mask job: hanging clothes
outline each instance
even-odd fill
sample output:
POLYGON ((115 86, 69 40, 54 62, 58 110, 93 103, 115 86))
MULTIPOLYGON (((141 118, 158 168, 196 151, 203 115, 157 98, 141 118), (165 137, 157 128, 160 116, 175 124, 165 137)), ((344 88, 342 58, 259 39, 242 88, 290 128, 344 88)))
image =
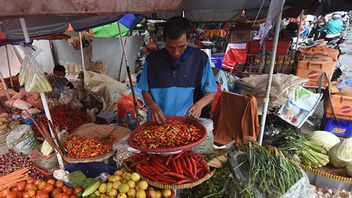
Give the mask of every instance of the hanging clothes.
POLYGON ((250 95, 241 95, 233 93, 227 92, 222 92, 218 104, 217 104, 214 116, 215 120, 214 125, 214 139, 216 143, 222 144, 226 144, 234 140, 238 144, 245 143, 249 139, 256 139, 259 131, 259 120, 258 115, 257 102, 255 97, 250 95))

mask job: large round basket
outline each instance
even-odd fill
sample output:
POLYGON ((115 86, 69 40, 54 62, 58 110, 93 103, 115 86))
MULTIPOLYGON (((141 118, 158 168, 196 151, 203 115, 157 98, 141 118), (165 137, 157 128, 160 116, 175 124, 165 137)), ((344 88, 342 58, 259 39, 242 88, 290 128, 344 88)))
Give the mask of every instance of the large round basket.
POLYGON ((316 169, 309 167, 305 166, 301 164, 302 165, 300 165, 303 170, 307 172, 310 172, 316 175, 328 178, 332 180, 339 181, 337 182, 342 182, 352 184, 352 177, 347 177, 341 176, 324 171, 320 169, 316 169))
MULTIPOLYGON (((174 189, 176 190, 181 189, 185 189, 194 187, 201 184, 209 179, 214 175, 215 170, 214 168, 210 174, 207 174, 202 178, 197 181, 191 183, 181 184, 168 184, 160 182, 156 182, 152 181, 147 178, 143 177, 143 175, 139 173, 140 174, 142 179, 148 182, 148 184, 154 187, 164 189, 174 189)), ((127 170, 131 172, 132 170, 125 164, 124 163, 124 168, 125 166, 127 170)))
POLYGON ((152 122, 147 122, 141 125, 134 130, 130 135, 128 140, 128 144, 132 147, 143 152, 151 152, 158 153, 173 152, 190 149, 204 141, 207 135, 207 132, 204 126, 199 122, 195 119, 177 116, 166 117, 167 120, 176 121, 180 121, 194 125, 196 128, 200 129, 201 137, 200 139, 189 144, 175 147, 169 147, 149 148, 144 148, 136 144, 136 143, 133 139, 135 135, 141 131, 145 126, 149 126, 154 125, 156 124, 152 122))

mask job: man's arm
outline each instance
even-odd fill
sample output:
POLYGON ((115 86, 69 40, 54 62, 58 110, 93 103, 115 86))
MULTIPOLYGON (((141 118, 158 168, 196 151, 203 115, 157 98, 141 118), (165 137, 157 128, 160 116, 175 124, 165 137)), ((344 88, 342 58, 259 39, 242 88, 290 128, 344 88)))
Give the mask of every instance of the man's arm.
POLYGON ((149 92, 145 91, 142 91, 142 95, 146 104, 148 105, 150 111, 151 121, 157 122, 158 123, 162 123, 166 120, 163 113, 160 108, 155 102, 149 92))
POLYGON ((213 99, 216 93, 214 92, 210 92, 208 93, 207 93, 198 101, 193 105, 192 105, 190 109, 189 109, 187 114, 192 116, 196 118, 199 118, 201 114, 202 109, 210 103, 213 99))

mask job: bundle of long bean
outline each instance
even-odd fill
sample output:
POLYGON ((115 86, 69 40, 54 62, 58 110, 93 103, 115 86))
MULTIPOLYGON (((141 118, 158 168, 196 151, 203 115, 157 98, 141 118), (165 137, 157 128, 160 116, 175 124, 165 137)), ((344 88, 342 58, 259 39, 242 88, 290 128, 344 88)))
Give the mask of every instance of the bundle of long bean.
POLYGON ((289 130, 281 133, 274 137, 273 145, 277 147, 280 150, 286 155, 292 157, 296 155, 300 158, 301 164, 314 168, 319 168, 324 166, 329 163, 329 158, 327 154, 327 150, 321 145, 315 142, 309 140, 302 135, 299 134, 294 131, 289 130))
POLYGON ((240 197, 256 197, 256 192, 259 192, 267 197, 279 197, 288 191, 296 182, 302 178, 302 173, 299 167, 292 161, 284 156, 282 152, 273 147, 267 149, 254 142, 249 142, 241 147, 241 152, 237 158, 239 165, 236 169, 238 168, 249 177, 243 182, 243 180, 237 190, 240 194, 240 197))

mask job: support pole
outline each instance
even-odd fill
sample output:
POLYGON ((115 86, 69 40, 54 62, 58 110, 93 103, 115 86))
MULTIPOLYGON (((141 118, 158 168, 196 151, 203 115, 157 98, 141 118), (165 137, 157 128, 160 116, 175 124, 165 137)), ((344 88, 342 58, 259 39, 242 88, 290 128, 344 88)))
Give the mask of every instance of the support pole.
POLYGON ((128 61, 125 49, 125 45, 122 38, 120 24, 121 23, 117 22, 118 25, 119 35, 120 40, 123 52, 123 57, 125 61, 126 66, 126 70, 129 81, 130 87, 132 93, 132 97, 134 105, 134 109, 136 113, 136 116, 138 124, 139 126, 138 113, 138 106, 137 101, 135 95, 133 84, 130 71, 130 68, 128 64, 128 61))
POLYGON ((278 16, 277 16, 275 24, 275 32, 273 44, 271 60, 270 64, 270 68, 268 76, 268 78, 266 90, 266 94, 264 99, 264 103, 261 120, 261 124, 259 136, 259 144, 262 145, 262 144, 264 133, 265 124, 266 120, 268 105, 270 101, 270 93, 271 89, 272 79, 275 63, 277 48, 279 37, 280 28, 281 22, 282 10, 278 16))
POLYGON ((2 72, 0 70, 0 76, 1 80, 4 90, 5 95, 9 101, 11 99, 9 94, 7 85, 4 79, 2 72))
POLYGON ((304 10, 303 8, 300 15, 300 19, 297 33, 297 40, 295 48, 295 51, 296 53, 299 45, 300 35, 300 28, 302 24, 303 20, 304 10))
POLYGON ((82 66, 82 70, 84 73, 85 75, 86 71, 85 68, 84 53, 83 49, 82 36, 81 32, 79 32, 80 44, 81 59, 82 66))
MULTIPOLYGON (((10 61, 9 56, 8 49, 7 45, 5 45, 5 49, 7 61, 8 71, 9 71, 10 83, 11 87, 14 88, 11 71, 10 65, 10 61)), ((1 32, 4 32, 3 25, 2 21, 1 23, 0 21, 1 28, 1 32)))
MULTIPOLYGON (((48 120, 52 122, 52 120, 48 105, 45 94, 41 92, 40 95, 42 102, 45 114, 48 120)), ((30 40, 26 24, 24 18, 20 18, 20 22, 21 26, 25 39, 25 43, 29 44, 30 42, 30 40)), ((61 155, 54 149, 57 157, 60 169, 64 170, 64 163, 61 155)), ((51 136, 57 145, 59 144, 57 144, 59 140, 56 139, 51 128, 52 127, 49 127, 51 136)))

